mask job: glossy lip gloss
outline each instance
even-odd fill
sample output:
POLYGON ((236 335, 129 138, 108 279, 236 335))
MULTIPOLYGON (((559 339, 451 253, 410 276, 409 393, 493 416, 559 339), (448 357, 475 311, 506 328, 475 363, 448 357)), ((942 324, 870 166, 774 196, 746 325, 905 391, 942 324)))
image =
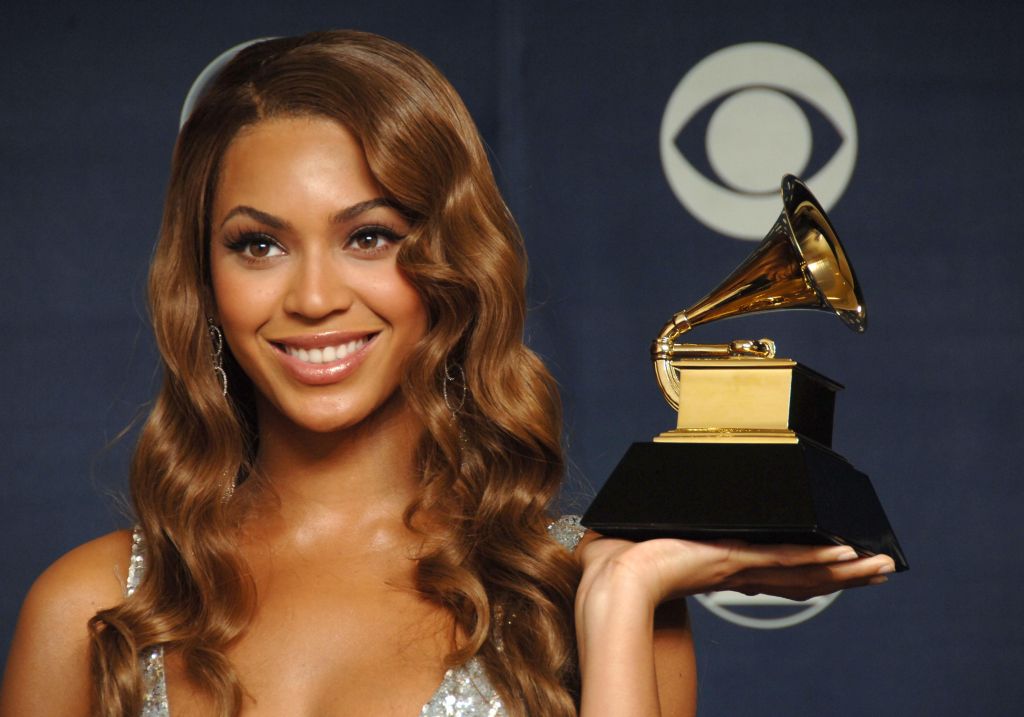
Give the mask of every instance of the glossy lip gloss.
POLYGON ((298 382, 312 386, 332 384, 343 380, 357 369, 365 359, 380 333, 349 333, 329 333, 305 336, 299 336, 269 341, 273 350, 288 374, 298 382), (289 354, 286 347, 309 349, 318 349, 345 344, 357 339, 368 339, 365 344, 343 358, 330 362, 317 364, 309 363, 289 354))

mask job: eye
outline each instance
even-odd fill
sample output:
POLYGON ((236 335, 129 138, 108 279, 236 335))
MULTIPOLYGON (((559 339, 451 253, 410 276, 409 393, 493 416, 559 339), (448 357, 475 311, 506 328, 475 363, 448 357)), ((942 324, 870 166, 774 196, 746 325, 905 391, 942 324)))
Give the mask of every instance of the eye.
POLYGON ((394 244, 403 238, 390 228, 382 226, 366 226, 358 229, 350 235, 346 243, 346 248, 354 250, 357 254, 374 255, 386 251, 394 244))
POLYGON ((775 196, 778 191, 779 178, 787 172, 813 177, 835 154, 845 140, 834 122, 813 104, 796 95, 779 88, 755 86, 746 87, 713 100, 702 108, 681 128, 674 141, 677 151, 707 179, 741 194, 775 196))
POLYGON ((245 232, 228 241, 226 245, 230 250, 250 259, 265 259, 285 253, 282 248, 273 237, 263 233, 255 232, 245 232))

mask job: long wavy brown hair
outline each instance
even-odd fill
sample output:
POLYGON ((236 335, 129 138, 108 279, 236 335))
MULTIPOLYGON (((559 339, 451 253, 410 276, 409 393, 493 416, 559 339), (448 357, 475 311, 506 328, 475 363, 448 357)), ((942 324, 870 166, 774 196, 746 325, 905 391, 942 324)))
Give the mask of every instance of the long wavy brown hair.
POLYGON ((453 665, 479 654, 511 715, 575 715, 576 686, 572 613, 578 570, 570 556, 547 535, 546 527, 563 472, 560 403, 552 377, 522 341, 525 315, 525 257, 519 232, 498 191, 477 130, 457 93, 432 64, 405 46, 364 32, 338 31, 267 41, 246 48, 223 70, 196 107, 176 143, 159 242, 152 263, 149 288, 152 321, 165 369, 164 382, 140 437, 131 469, 131 492, 147 555, 142 585, 120 606, 99 612, 90 622, 95 712, 106 717, 138 716, 144 699, 139 653, 158 646, 181 657, 191 681, 210 695, 222 717, 239 713, 245 691, 224 652, 250 622, 257 599, 233 536, 239 521, 239 502, 223 500, 231 478, 259 480, 251 468, 257 445, 251 384, 228 356, 230 393, 226 401, 212 368, 206 316, 215 315, 208 266, 210 208, 222 156, 240 129, 270 117, 319 115, 339 122, 361 142, 371 171, 386 195, 409 215, 413 227, 397 254, 399 267, 419 292, 429 314, 429 330, 408 361, 400 389, 425 428, 417 453, 421 487, 404 518, 410 527, 432 526, 428 549, 418 561, 417 586, 422 595, 449 611, 463 639, 447 659, 453 665), (461 380, 456 364, 464 370, 467 399, 455 422, 443 401, 445 371, 461 380))

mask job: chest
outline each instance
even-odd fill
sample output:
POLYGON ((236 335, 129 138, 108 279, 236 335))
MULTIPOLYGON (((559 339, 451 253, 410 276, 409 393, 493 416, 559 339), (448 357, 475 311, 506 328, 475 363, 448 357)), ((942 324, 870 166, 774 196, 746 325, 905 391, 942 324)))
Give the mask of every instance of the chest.
MULTIPOLYGON (((243 717, 278 715, 341 717, 370 714, 415 717, 437 689, 444 674, 444 659, 453 646, 452 623, 446 612, 422 599, 412 588, 412 564, 370 559, 339 561, 288 561, 284 564, 261 565, 255 573, 258 602, 254 619, 245 633, 228 651, 228 656, 247 692, 243 717)), ((166 665, 168 694, 174 717, 210 713, 210 708, 189 684, 179 660, 169 654, 166 665)))

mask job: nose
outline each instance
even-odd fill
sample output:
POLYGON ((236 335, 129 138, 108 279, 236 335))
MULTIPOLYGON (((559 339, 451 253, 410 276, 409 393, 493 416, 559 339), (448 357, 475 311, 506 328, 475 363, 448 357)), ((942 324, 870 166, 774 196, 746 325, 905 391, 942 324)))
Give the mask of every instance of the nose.
POLYGON ((283 304, 284 310, 290 314, 309 319, 320 319, 338 311, 344 311, 351 307, 353 299, 353 293, 342 268, 333 261, 329 253, 309 252, 296 263, 283 304))

